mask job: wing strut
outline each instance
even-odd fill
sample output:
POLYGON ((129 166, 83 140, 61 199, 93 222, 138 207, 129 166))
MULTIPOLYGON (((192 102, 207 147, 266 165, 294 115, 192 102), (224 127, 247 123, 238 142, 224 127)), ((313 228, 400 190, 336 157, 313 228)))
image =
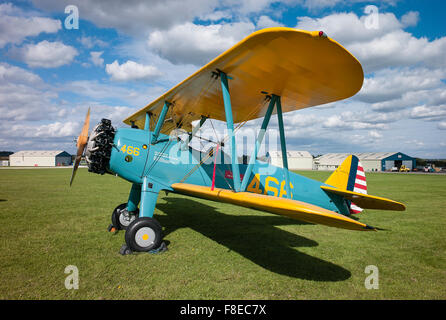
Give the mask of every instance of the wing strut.
POLYGON ((255 163, 258 155, 258 151, 262 142, 272 113, 275 105, 276 106, 278 119, 280 136, 281 146, 283 165, 285 175, 286 187, 286 192, 287 198, 291 199, 290 186, 290 181, 288 167, 287 157, 286 142, 284 130, 283 117, 281 102, 281 97, 272 93, 270 102, 262 123, 261 128, 256 141, 255 147, 252 154, 242 182, 240 191, 245 191, 255 163))
POLYGON ((285 173, 286 189, 287 198, 291 199, 290 186, 290 181, 288 167, 287 157, 286 142, 284 130, 283 118, 281 102, 281 98, 277 96, 277 111, 279 128, 281 145, 282 156, 284 172, 285 173))
POLYGON ((171 104, 165 100, 163 108, 158 118, 158 120, 155 128, 153 134, 151 141, 151 144, 155 144, 158 137, 161 129, 164 123, 164 122, 168 109, 171 104))
POLYGON ((226 73, 220 71, 220 75, 224 104, 226 120, 229 138, 230 138, 231 158, 232 173, 233 177, 234 188, 236 192, 240 192, 240 179, 239 166, 237 156, 235 140, 233 116, 232 111, 231 102, 227 77, 226 73))
POLYGON ((260 148, 262 142, 271 116, 275 105, 277 102, 277 98, 281 98, 273 94, 271 98, 270 102, 262 123, 260 132, 259 133, 255 144, 255 148, 250 158, 249 163, 244 175, 241 187, 241 192, 245 191, 251 174, 252 170, 257 158, 258 152, 260 148))
POLYGON ((150 112, 146 112, 146 115, 144 129, 146 131, 150 131, 150 122, 151 114, 150 112))
POLYGON ((202 115, 200 121, 198 125, 194 127, 193 128, 186 141, 183 141, 181 146, 182 150, 187 150, 187 148, 190 142, 201 128, 206 120, 208 119, 207 117, 202 115))

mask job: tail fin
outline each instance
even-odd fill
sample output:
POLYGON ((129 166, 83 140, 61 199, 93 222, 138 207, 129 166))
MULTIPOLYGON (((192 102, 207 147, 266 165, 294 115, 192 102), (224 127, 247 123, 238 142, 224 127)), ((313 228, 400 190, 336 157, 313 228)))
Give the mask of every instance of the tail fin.
MULTIPOLYGON (((332 174, 325 182, 327 184, 342 190, 346 190, 360 193, 367 194, 367 186, 365 174, 364 170, 358 158, 353 155, 349 155, 343 162, 332 174)), ((364 210, 352 202, 348 201, 349 203, 350 213, 355 214, 359 213, 364 210)))

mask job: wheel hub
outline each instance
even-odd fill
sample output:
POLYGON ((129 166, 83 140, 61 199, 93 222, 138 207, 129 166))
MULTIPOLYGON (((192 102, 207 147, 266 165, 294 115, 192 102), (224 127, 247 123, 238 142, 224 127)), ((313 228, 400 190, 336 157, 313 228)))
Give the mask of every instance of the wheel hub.
POLYGON ((148 247, 152 245, 155 241, 155 234, 154 230, 149 227, 142 227, 136 232, 135 237, 135 242, 141 247, 148 247))
POLYGON ((130 214, 127 209, 124 209, 120 211, 119 217, 119 221, 121 225, 127 227, 136 217, 136 215, 134 214, 130 214))

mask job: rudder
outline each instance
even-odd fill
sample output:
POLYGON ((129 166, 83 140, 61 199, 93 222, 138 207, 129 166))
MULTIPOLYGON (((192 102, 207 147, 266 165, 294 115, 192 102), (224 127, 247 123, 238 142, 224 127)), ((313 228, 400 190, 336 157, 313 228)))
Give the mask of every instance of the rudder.
MULTIPOLYGON (((364 194, 367 194, 367 186, 365 174, 364 170, 358 158, 353 155, 349 155, 343 162, 330 176, 325 182, 325 184, 330 185, 341 190, 345 190, 352 191, 364 194)), ((355 214, 359 213, 363 211, 363 209, 359 207, 349 200, 348 202, 350 213, 355 214)))

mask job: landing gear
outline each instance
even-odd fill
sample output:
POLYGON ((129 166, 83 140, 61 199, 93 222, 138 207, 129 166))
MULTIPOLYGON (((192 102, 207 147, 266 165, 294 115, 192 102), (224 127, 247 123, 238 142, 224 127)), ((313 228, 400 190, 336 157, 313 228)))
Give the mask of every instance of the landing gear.
POLYGON ((134 252, 148 252, 155 249, 156 250, 161 247, 163 235, 162 234, 162 227, 155 219, 147 217, 143 217, 135 219, 128 227, 126 231, 125 238, 126 244, 129 249, 134 252))
POLYGON ((152 218, 160 189, 158 183, 155 184, 145 176, 141 184, 133 183, 128 202, 120 205, 115 210, 112 215, 112 224, 109 228, 109 231, 116 231, 122 229, 126 229, 125 238, 125 244, 121 247, 120 254, 125 255, 135 252, 148 252, 152 254, 160 253, 167 250, 167 244, 163 240, 162 227, 156 220, 152 218), (132 212, 128 212, 129 208, 132 212))
POLYGON ((115 230, 126 230, 130 223, 136 219, 139 213, 139 209, 133 212, 129 212, 127 209, 127 203, 122 203, 114 209, 111 219, 112 219, 112 224, 109 228, 109 232, 114 226, 115 230))

